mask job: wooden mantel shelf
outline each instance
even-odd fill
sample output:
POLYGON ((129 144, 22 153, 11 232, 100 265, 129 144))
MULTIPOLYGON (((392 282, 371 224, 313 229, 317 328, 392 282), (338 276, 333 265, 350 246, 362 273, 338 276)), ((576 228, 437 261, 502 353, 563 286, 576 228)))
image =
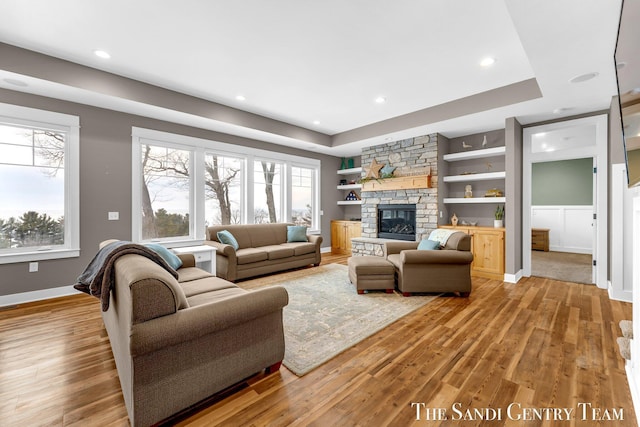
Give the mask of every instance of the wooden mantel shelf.
POLYGON ((390 178, 376 180, 374 179, 363 183, 361 191, 373 191, 396 190, 410 189, 427 188, 431 187, 431 175, 416 175, 414 176, 410 176, 390 178))

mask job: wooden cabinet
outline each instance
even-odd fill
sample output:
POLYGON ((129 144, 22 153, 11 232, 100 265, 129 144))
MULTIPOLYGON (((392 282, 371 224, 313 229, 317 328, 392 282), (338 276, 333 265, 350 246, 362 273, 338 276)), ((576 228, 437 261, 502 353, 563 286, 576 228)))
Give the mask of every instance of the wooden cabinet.
POLYGON ((361 221, 333 220, 331 222, 331 249, 332 254, 342 254, 351 255, 351 239, 357 237, 361 237, 361 221))
POLYGON ((474 256, 473 262, 471 266, 471 276, 483 277, 500 280, 504 280, 505 264, 505 229, 503 228, 460 226, 455 227, 451 226, 441 226, 440 228, 454 229, 465 233, 471 235, 471 250, 474 256))
POLYGON ((531 239, 532 245, 531 249, 534 250, 545 251, 549 251, 549 229, 539 228, 532 228, 532 234, 531 239))

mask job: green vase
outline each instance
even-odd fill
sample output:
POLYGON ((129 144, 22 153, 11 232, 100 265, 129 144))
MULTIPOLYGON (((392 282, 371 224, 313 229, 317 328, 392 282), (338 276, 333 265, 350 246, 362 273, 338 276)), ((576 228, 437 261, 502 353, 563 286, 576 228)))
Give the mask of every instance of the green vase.
POLYGON ((340 169, 345 169, 347 168, 346 159, 343 157, 341 160, 341 165, 340 169))

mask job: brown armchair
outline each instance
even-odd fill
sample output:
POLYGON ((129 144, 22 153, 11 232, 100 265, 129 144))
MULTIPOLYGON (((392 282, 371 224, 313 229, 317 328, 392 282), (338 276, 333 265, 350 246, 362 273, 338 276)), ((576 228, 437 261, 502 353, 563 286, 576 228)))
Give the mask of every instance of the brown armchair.
POLYGON ((406 296, 421 292, 458 292, 461 296, 468 297, 472 289, 470 271, 470 266, 473 260, 473 256, 470 250, 471 242, 471 237, 464 232, 455 232, 448 239, 443 249, 437 250, 417 250, 419 242, 397 241, 384 243, 384 257, 393 264, 396 272, 398 289, 406 296))

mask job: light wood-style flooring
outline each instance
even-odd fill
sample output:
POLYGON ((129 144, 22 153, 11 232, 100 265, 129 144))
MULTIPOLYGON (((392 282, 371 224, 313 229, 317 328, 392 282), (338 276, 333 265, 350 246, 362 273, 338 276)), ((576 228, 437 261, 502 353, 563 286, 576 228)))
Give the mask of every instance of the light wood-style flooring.
MULTIPOLYGON (((220 396, 207 407, 174 422, 184 426, 364 426, 537 425, 592 426, 596 422, 581 420, 580 401, 600 409, 599 416, 623 413, 624 420, 601 422, 611 426, 637 426, 622 360, 616 346, 620 319, 631 319, 631 304, 608 300, 607 292, 594 286, 560 282, 541 278, 528 278, 515 285, 487 279, 474 279, 470 298, 444 296, 414 312, 299 379, 284 367, 272 375, 259 374, 249 379, 233 393, 220 396), (451 419, 454 405, 461 411, 489 408, 502 410, 502 420, 483 421, 474 416, 476 421, 425 421, 425 410, 417 421, 415 403, 429 409, 444 408, 451 419), (506 411, 510 403, 515 403, 513 415, 522 414, 525 408, 574 408, 573 420, 561 423, 509 421, 506 411)), ((108 339, 102 324, 98 299, 81 295, 22 305, 0 311, 0 426, 127 426, 128 420, 108 339)), ((277 281, 277 275, 239 283, 249 288, 277 281)), ((322 262, 346 263, 346 257, 325 255, 322 262)))

